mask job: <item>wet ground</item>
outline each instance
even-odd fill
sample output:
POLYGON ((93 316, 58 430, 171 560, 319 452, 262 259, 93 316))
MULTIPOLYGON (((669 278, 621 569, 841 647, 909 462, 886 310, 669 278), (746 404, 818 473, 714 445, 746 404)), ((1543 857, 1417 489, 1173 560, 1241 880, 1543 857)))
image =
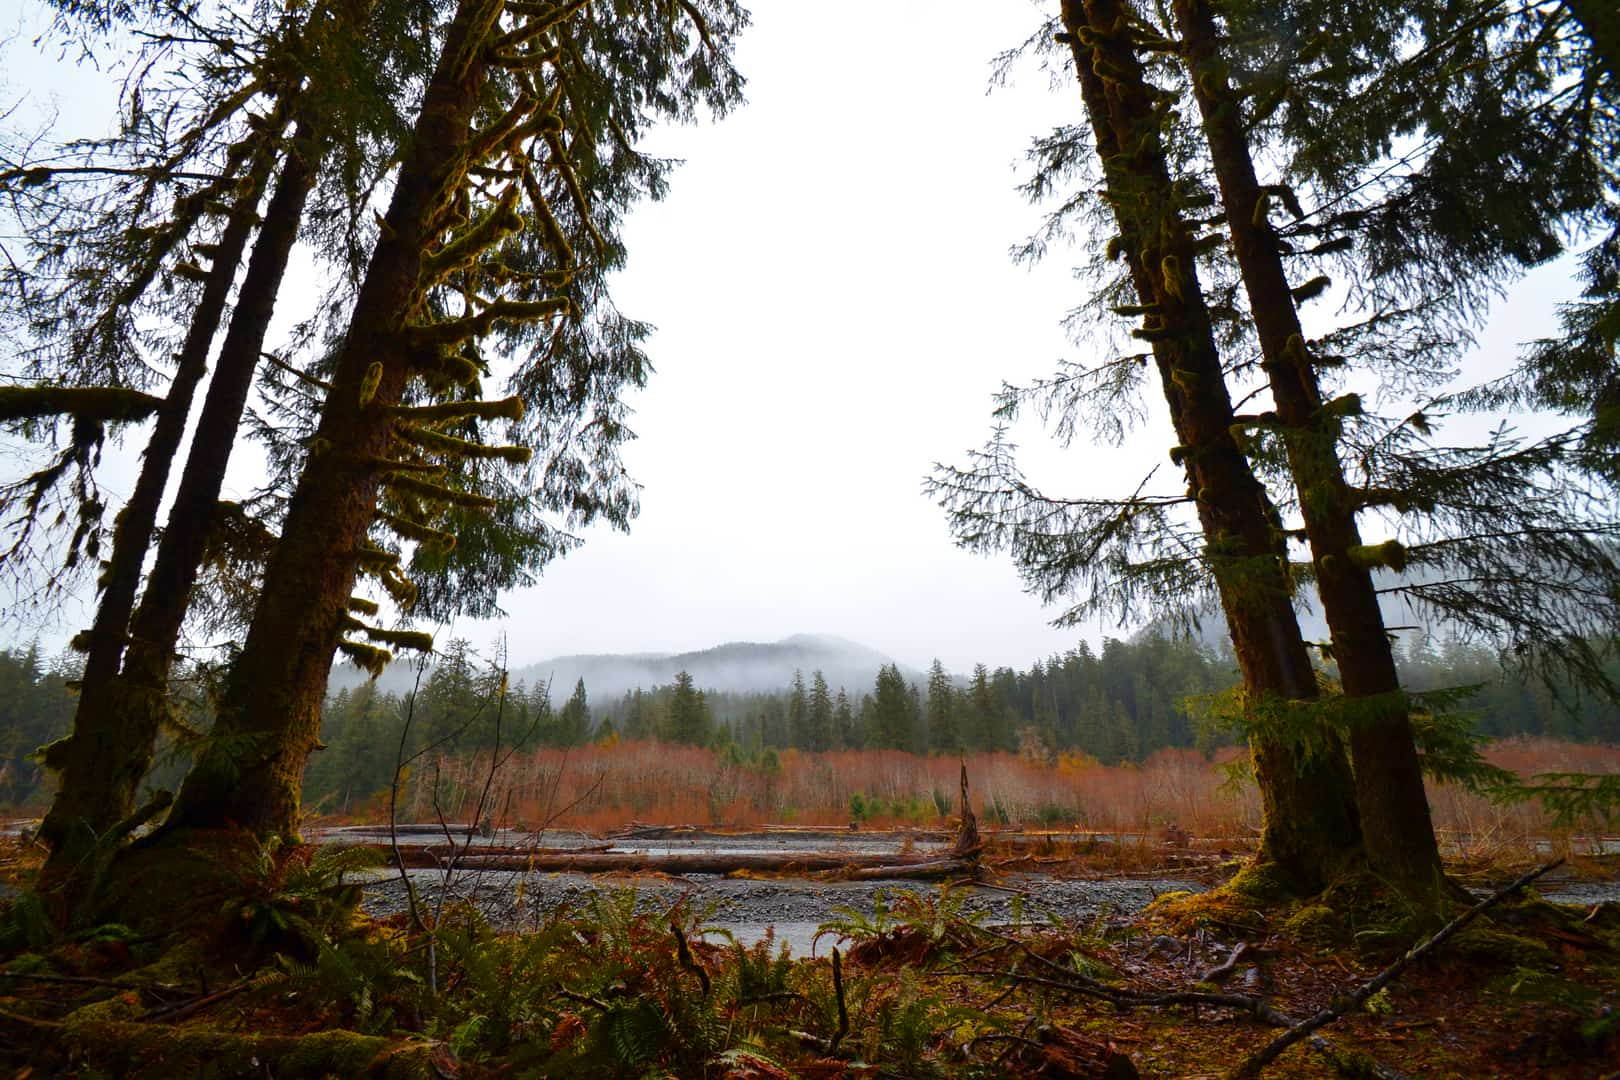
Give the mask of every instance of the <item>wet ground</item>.
MULTIPOLYGON (((842 882, 800 878, 763 880, 704 874, 599 875, 472 871, 456 873, 450 884, 449 897, 474 902, 492 923, 506 929, 524 929, 563 907, 583 908, 603 897, 633 888, 638 909, 661 912, 686 903, 720 936, 728 934, 747 945, 768 934, 789 944, 795 955, 809 955, 838 943, 835 935, 817 936, 818 928, 852 910, 869 919, 879 898, 904 890, 937 895, 939 886, 909 881, 842 882)), ((837 852, 852 854, 927 854, 949 846, 945 834, 790 830, 734 834, 695 830, 647 829, 635 834, 603 838, 580 833, 515 834, 504 831, 474 840, 473 853, 482 847, 598 848, 611 843, 611 850, 650 855, 704 852, 756 853, 837 852)), ((1057 920, 1069 924, 1133 913, 1168 891, 1202 891, 1207 885, 1169 873, 1162 876, 1100 879, 1061 878, 1043 874, 1009 874, 998 877, 995 886, 971 885, 955 888, 951 899, 994 924, 1057 920)), ((1548 881, 1541 893, 1553 902, 1587 904, 1620 899, 1620 884, 1565 880, 1548 881)), ((382 916, 404 910, 407 892, 396 874, 381 876, 367 891, 366 910, 382 916)), ((444 890, 444 872, 417 869, 410 874, 424 904, 436 905, 444 890)), ((333 830, 325 840, 379 842, 375 831, 333 830)), ((443 832, 413 830, 400 836, 401 843, 445 843, 443 832)))
MULTIPOLYGON (((796 955, 809 955, 817 928, 850 908, 869 918, 879 897, 903 890, 938 894, 938 886, 914 882, 838 882, 797 879, 754 880, 692 874, 682 877, 474 872, 459 876, 451 885, 450 897, 472 901, 495 925, 516 930, 528 927, 560 907, 587 907, 598 897, 632 888, 639 909, 661 913, 683 903, 700 914, 705 924, 732 934, 741 944, 752 944, 774 927, 774 937, 788 942, 796 955)), ((1013 875, 1003 880, 1004 887, 964 886, 953 890, 952 902, 961 901, 963 912, 978 912, 993 924, 1052 920, 1086 922, 1107 915, 1133 913, 1167 891, 1203 889, 1198 883, 1173 879, 1084 881, 1013 875)), ((405 910, 405 888, 396 874, 367 887, 365 910, 381 916, 405 910)), ((422 903, 435 904, 442 892, 443 873, 423 870, 411 872, 422 903)), ((822 950, 838 940, 823 937, 822 950)))

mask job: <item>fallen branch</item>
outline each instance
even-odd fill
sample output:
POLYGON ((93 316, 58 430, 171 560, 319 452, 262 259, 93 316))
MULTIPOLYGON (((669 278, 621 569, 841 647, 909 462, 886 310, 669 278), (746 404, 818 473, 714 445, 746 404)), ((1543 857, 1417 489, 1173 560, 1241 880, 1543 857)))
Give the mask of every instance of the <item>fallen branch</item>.
POLYGON ((183 1002, 162 1006, 151 1011, 143 1018, 147 1022, 162 1021, 177 1022, 193 1015, 252 986, 252 980, 244 980, 217 991, 183 1002))
POLYGON ((1253 1077, 1294 1043, 1356 1008, 1394 980, 1408 966, 1436 949, 1459 930, 1488 909, 1563 863, 1562 857, 1527 873, 1470 908, 1449 922, 1431 937, 1411 949, 1351 994, 1338 998, 1335 1004, 1294 1025, 1266 1046, 1248 1058, 1228 1075, 1234 1078, 1253 1077))
POLYGON ((1226 960, 1203 973, 1198 981, 1208 983, 1219 983, 1232 974, 1238 966, 1251 951, 1251 946, 1246 942, 1240 942, 1234 948, 1231 954, 1226 960))
MULTIPOLYGON (((1182 1005, 1216 1007, 1246 1013, 1271 1026, 1291 1029, 1297 1022, 1258 997, 1234 993, 1194 991, 1144 992, 1120 989, 1084 975, 1037 953, 1022 941, 987 928, 968 924, 977 933, 1016 948, 1037 965, 1052 973, 1046 976, 986 969, 959 969, 962 973, 1002 977, 1012 981, 1065 990, 1106 1001, 1121 1011, 1137 1008, 1182 1005)), ((1408 1080, 1403 1073, 1368 1058, 1361 1065, 1379 1080, 1408 1080)), ((1312 1047, 1332 1059, 1342 1058, 1344 1053, 1322 1036, 1312 1034, 1308 1037, 1312 1047)))

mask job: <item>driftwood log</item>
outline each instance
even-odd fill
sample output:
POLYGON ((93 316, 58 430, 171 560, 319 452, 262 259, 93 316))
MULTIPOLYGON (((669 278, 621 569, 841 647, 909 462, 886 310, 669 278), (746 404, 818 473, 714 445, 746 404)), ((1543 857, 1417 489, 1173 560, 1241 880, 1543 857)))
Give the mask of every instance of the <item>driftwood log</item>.
MULTIPOLYGON (((948 862, 952 867, 940 869, 939 876, 952 872, 960 860, 941 860, 927 856, 909 858, 890 854, 844 854, 824 852, 739 853, 721 850, 653 855, 635 852, 579 852, 538 850, 532 853, 500 855, 465 854, 455 861, 458 869, 468 870, 593 873, 660 872, 669 874, 751 872, 801 873, 891 868, 897 871, 914 871, 948 862)), ((444 863, 425 860, 419 865, 437 868, 444 863)))
MULTIPOLYGON (((406 868, 437 869, 452 863, 458 870, 519 872, 715 874, 742 873, 817 874, 858 880, 970 878, 977 874, 982 842, 969 798, 966 764, 961 769, 961 820, 953 845, 947 851, 915 854, 843 853, 832 851, 735 852, 719 847, 712 850, 658 854, 607 850, 605 844, 583 849, 468 846, 399 846, 392 851, 397 863, 406 868)), ((632 835, 641 840, 667 833, 665 827, 637 827, 632 835)), ((668 827, 667 835, 681 833, 680 827, 668 827)), ((828 832, 828 839, 846 837, 828 832)))

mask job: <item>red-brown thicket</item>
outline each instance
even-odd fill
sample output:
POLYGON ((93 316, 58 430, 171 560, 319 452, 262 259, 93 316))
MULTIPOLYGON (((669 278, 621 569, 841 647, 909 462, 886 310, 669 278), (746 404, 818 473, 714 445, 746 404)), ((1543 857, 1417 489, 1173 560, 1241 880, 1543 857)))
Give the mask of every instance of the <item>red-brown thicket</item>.
MULTIPOLYGON (((958 758, 882 750, 815 753, 787 750, 766 764, 738 762, 709 749, 650 742, 622 742, 567 750, 551 749, 516 755, 497 771, 491 804, 504 822, 599 830, 633 821, 741 826, 781 823, 845 827, 853 820, 872 825, 943 825, 957 813, 958 758)), ((970 755, 966 761, 978 814, 984 823, 1116 833, 1142 833, 1174 823, 1197 836, 1242 836, 1258 825, 1258 801, 1251 790, 1225 791, 1220 766, 1239 756, 1237 750, 1222 751, 1212 759, 1195 750, 1164 749, 1140 765, 1104 766, 1086 756, 1065 754, 1051 764, 1006 753, 970 755)), ((463 821, 476 801, 490 766, 487 754, 469 758, 445 758, 417 770, 410 779, 402 816, 433 819, 436 789, 439 812, 463 821)))
MULTIPOLYGON (((763 764, 739 762, 710 749, 654 742, 622 742, 571 749, 548 749, 515 755, 496 771, 491 815, 504 824, 607 831, 632 822, 734 826, 789 824, 846 827, 853 819, 874 826, 944 826, 956 813, 958 758, 888 750, 809 752, 787 750, 763 764)), ((1231 747, 1210 756, 1188 749, 1161 749, 1141 765, 1105 766, 1086 756, 1066 754, 1051 763, 1007 753, 970 755, 966 761, 979 817, 984 824, 1155 836, 1172 824, 1194 837, 1240 839, 1254 835, 1259 825, 1259 803, 1251 784, 1230 785, 1226 767, 1242 757, 1231 747)), ((1521 847, 1538 839, 1568 842, 1571 830, 1558 830, 1536 802, 1500 806, 1454 785, 1430 785, 1435 824, 1451 847, 1466 853, 1521 847)), ((408 780, 401 818, 467 820, 490 769, 487 754, 421 764, 408 780)), ((1486 751, 1488 759, 1525 777, 1554 771, 1620 772, 1620 749, 1531 737, 1499 741, 1486 751)), ((1590 833, 1593 823, 1577 823, 1574 834, 1590 833)))

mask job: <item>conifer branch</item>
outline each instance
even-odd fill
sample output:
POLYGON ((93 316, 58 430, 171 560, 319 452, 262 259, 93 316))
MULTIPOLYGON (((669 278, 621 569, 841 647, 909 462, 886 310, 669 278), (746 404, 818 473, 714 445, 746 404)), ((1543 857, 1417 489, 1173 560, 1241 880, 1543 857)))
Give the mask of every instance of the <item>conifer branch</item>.
POLYGON ((0 386, 0 422, 11 423, 68 415, 82 422, 132 422, 142 420, 158 410, 164 402, 161 398, 121 387, 5 386, 0 386))
POLYGON ((338 651, 358 667, 375 678, 380 677, 386 668, 387 664, 393 660, 393 655, 389 650, 344 638, 340 638, 337 644, 338 651))
POLYGON ((398 438, 407 443, 427 451, 459 458, 496 459, 515 465, 525 465, 532 457, 532 449, 526 446, 514 445, 495 446, 457 438, 432 429, 397 424, 395 433, 398 438))
POLYGON ((313 388, 329 393, 332 389, 332 383, 319 379, 304 372, 268 351, 261 351, 261 357, 274 367, 288 373, 301 382, 313 388))
POLYGON ((390 489, 406 492, 430 503, 449 504, 478 509, 494 509, 498 504, 495 499, 476 493, 461 491, 418 479, 408 475, 395 474, 383 476, 382 483, 390 489))
POLYGON ((499 322, 530 323, 573 312, 573 301, 566 297, 552 297, 536 301, 495 300, 478 313, 432 324, 407 327, 404 333, 410 348, 429 348, 454 344, 482 337, 490 333, 499 322))
POLYGON ((370 625, 359 619, 345 615, 343 625, 345 630, 363 633, 370 640, 400 648, 407 648, 421 652, 431 652, 433 648, 433 638, 431 634, 422 631, 402 630, 390 630, 370 625))
POLYGON ((472 265, 480 255, 509 235, 522 231, 525 222, 513 209, 519 194, 519 188, 514 185, 508 187, 494 206, 479 221, 468 227, 438 250, 423 258, 418 285, 424 289, 436 284, 452 273, 472 265))
POLYGON ((472 400, 445 402, 426 406, 395 406, 390 409, 390 414, 410 425, 429 424, 438 422, 468 419, 490 420, 505 419, 514 421, 521 420, 524 414, 524 406, 521 398, 513 395, 505 398, 493 400, 472 400))
POLYGON ((429 462, 415 462, 386 458, 371 458, 368 463, 374 468, 387 475, 415 474, 420 476, 437 478, 443 476, 447 470, 444 464, 429 462))
POLYGON ((400 515, 384 511, 378 513, 377 517, 393 531, 404 539, 431 546, 443 553, 448 553, 455 547, 457 540, 455 534, 435 529, 422 523, 400 515))

